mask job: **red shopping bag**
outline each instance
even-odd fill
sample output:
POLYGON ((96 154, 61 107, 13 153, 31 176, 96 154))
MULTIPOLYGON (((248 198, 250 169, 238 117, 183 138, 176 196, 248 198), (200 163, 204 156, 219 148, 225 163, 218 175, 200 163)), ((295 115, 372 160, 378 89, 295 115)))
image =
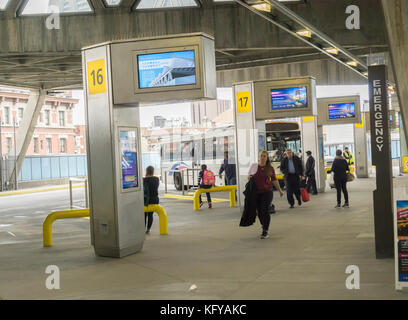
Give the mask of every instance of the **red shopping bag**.
POLYGON ((306 189, 305 188, 301 188, 301 196, 302 202, 308 202, 310 199, 310 197, 306 189))

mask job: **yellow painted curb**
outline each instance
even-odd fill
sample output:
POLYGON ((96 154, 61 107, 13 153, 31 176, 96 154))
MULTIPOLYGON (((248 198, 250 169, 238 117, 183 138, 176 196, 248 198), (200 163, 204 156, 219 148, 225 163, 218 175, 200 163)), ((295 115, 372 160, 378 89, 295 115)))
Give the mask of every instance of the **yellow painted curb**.
MULTIPOLYGON (((26 190, 16 191, 4 192, 0 192, 0 196, 5 196, 21 194, 25 194, 42 192, 53 191, 68 189, 69 189, 69 186, 63 186, 59 187, 54 187, 39 189, 26 190)), ((72 188, 78 188, 86 186, 83 184, 78 184, 80 185, 73 185, 72 188)))

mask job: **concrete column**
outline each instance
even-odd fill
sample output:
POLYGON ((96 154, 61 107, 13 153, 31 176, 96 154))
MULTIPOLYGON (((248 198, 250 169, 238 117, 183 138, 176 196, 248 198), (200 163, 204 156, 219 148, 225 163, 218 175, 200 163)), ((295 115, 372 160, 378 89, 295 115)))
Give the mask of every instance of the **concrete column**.
POLYGON ((251 164, 258 162, 258 134, 257 125, 255 119, 254 91, 252 81, 247 83, 241 83, 233 86, 234 102, 234 115, 236 135, 235 134, 236 148, 235 153, 237 176, 238 199, 237 203, 243 211, 244 201, 242 193, 245 189, 245 185, 247 181, 248 172, 251 164), (242 101, 247 101, 246 105, 242 107, 242 101), (239 100, 244 98, 244 100, 239 100))
MULTIPOLYGON (((391 57, 394 74, 397 84, 397 90, 403 125, 406 129, 408 126, 408 58, 407 51, 408 53, 408 1, 404 0, 382 0, 382 3, 390 48, 391 57)), ((405 147, 408 140, 408 131, 404 129, 405 139, 405 147)))
POLYGON ((322 127, 317 125, 318 121, 316 116, 314 117, 302 117, 301 122, 301 130, 302 152, 302 159, 304 167, 307 159, 306 151, 311 151, 314 158, 316 162, 315 167, 316 181, 318 192, 324 192, 325 188, 324 164, 323 147, 323 140, 322 127))
POLYGON ((11 175, 6 179, 10 182, 11 186, 16 187, 15 184, 16 179, 15 177, 19 175, 25 156, 33 135, 38 119, 41 110, 45 100, 46 95, 46 91, 41 89, 42 90, 33 91, 35 90, 30 91, 30 95, 26 106, 24 110, 23 118, 20 123, 18 131, 16 135, 16 155, 17 159, 16 163, 16 167, 9 171, 11 175))
POLYGON ((359 178, 368 178, 368 168, 367 145, 367 140, 366 135, 367 125, 367 121, 366 117, 367 113, 362 113, 361 118, 363 123, 359 124, 354 124, 354 141, 355 151, 354 156, 355 160, 356 176, 359 178))

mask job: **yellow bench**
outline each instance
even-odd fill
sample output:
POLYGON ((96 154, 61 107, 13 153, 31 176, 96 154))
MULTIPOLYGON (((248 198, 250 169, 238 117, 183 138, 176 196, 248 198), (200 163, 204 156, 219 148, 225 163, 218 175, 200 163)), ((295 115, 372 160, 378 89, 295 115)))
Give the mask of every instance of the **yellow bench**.
POLYGON ((237 186, 235 185, 229 185, 227 186, 218 186, 212 187, 208 189, 202 188, 200 188, 195 192, 194 197, 194 210, 199 210, 200 208, 199 196, 203 193, 220 192, 222 192, 229 191, 230 201, 230 207, 235 207, 236 203, 235 194, 236 189, 237 191, 237 186))
MULTIPOLYGON (((52 225, 54 221, 58 219, 77 218, 90 217, 90 212, 88 207, 84 209, 69 210, 55 211, 48 215, 43 224, 43 246, 48 247, 52 246, 52 225)), ((160 235, 168 235, 168 226, 167 215, 164 209, 161 205, 155 204, 151 204, 144 208, 144 212, 155 212, 159 215, 160 235)))

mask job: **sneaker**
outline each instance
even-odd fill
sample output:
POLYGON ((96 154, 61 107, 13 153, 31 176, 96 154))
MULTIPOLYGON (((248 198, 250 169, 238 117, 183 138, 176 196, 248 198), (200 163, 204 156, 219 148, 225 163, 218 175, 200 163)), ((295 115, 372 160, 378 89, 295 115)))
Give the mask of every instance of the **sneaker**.
POLYGON ((209 209, 213 208, 212 207, 212 205, 211 201, 208 205, 209 209))
POLYGON ((293 209, 294 207, 294 205, 292 205, 291 204, 290 209, 293 209))
POLYGON ((341 207, 345 208, 349 208, 349 204, 347 203, 346 203, 341 207))
POLYGON ((301 200, 298 200, 298 204, 300 207, 302 203, 301 200))
POLYGON ((200 203, 200 209, 203 205, 203 202, 200 203))
POLYGON ((147 229, 146 232, 146 234, 149 234, 150 233, 150 229, 147 229))
POLYGON ((337 209, 341 208, 340 204, 338 204, 333 208, 339 208, 337 209))
POLYGON ((268 232, 267 231, 263 231, 260 238, 263 239, 269 238, 268 232))

